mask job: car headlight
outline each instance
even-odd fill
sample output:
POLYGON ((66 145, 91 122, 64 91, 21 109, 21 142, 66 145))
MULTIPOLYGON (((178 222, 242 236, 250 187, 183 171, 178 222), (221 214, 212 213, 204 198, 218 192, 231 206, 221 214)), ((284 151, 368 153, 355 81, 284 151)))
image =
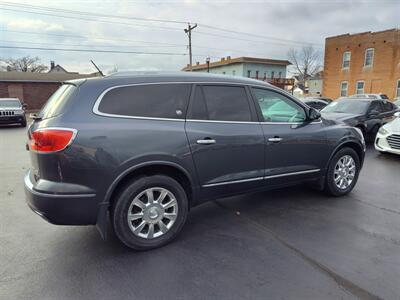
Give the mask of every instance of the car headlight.
POLYGON ((380 127, 379 131, 378 132, 383 135, 385 135, 389 133, 390 132, 383 127, 380 127))
POLYGON ((14 113, 16 115, 20 115, 24 114, 24 111, 22 110, 15 110, 14 113))

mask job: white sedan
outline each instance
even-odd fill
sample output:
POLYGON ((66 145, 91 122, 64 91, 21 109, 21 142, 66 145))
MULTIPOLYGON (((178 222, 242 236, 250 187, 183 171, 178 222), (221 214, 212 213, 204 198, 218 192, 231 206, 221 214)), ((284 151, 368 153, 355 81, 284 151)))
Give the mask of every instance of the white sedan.
POLYGON ((383 153, 388 152, 400 155, 400 112, 396 112, 394 115, 396 118, 392 121, 382 126, 379 130, 376 136, 375 143, 375 149, 383 153))

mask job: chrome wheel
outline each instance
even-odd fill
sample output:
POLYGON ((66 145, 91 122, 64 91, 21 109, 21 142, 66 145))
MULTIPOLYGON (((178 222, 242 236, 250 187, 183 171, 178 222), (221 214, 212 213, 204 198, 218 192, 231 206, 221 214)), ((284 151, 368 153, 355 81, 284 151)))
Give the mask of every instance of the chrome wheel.
POLYGON ((335 184, 338 188, 343 190, 348 188, 352 183, 354 179, 356 172, 356 165, 354 159, 349 155, 343 155, 338 161, 335 166, 334 173, 334 180, 335 184))
POLYGON ((153 187, 145 190, 135 197, 129 206, 127 218, 129 226, 134 235, 147 239, 157 238, 165 234, 173 225, 177 217, 178 211, 178 203, 174 195, 167 189, 159 187, 153 187))

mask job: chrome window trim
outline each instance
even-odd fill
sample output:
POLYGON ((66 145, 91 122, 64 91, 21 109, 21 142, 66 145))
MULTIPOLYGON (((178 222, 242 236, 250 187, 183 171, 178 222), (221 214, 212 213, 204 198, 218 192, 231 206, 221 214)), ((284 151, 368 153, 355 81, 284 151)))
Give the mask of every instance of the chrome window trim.
MULTIPOLYGON (((92 112, 97 115, 108 117, 124 118, 135 119, 150 120, 173 121, 179 121, 183 122, 187 120, 184 119, 172 118, 150 117, 125 115, 113 114, 106 113, 99 111, 99 108, 101 101, 108 92, 114 89, 125 87, 137 86, 148 85, 153 85, 176 84, 199 84, 222 85, 220 84, 227 85, 239 85, 244 87, 249 86, 268 88, 269 86, 253 84, 244 83, 226 82, 212 82, 206 81, 202 82, 192 81, 187 81, 180 82, 182 81, 176 82, 162 82, 140 83, 130 84, 118 85, 110 87, 104 90, 97 98, 93 107, 92 112)), ((257 121, 251 122, 229 121, 220 121, 216 120, 216 122, 229 122, 252 123, 258 123, 257 121)), ((212 120, 203 120, 206 121, 214 121, 212 120)), ((197 121, 203 121, 202 119, 197 121)))
POLYGON ((224 185, 239 183, 255 181, 261 180, 265 180, 275 178, 283 177, 288 176, 299 175, 304 174, 315 173, 320 171, 320 169, 311 169, 309 170, 301 171, 285 173, 260 177, 251 178, 247 179, 237 180, 214 183, 202 185, 202 187, 210 187, 224 185))
POLYGON ((248 182, 262 180, 265 178, 263 177, 256 177, 254 178, 245 179, 239 180, 227 181, 202 185, 202 187, 210 187, 224 185, 238 183, 248 182))
POLYGON ((264 176, 264 179, 268 179, 281 177, 288 176, 298 175, 312 173, 318 172, 321 170, 319 169, 312 169, 310 170, 309 170, 293 172, 278 174, 274 175, 264 176))

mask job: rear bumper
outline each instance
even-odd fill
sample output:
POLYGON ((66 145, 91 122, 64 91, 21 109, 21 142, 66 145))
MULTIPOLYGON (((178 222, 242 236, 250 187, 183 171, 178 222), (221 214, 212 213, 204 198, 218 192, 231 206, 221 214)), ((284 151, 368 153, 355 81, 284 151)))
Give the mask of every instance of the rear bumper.
POLYGON ((63 225, 94 225, 96 222, 98 207, 98 202, 95 194, 62 193, 45 193, 47 192, 42 190, 40 191, 36 190, 31 178, 30 171, 28 171, 24 179, 26 200, 29 207, 40 216, 52 224, 63 225))

